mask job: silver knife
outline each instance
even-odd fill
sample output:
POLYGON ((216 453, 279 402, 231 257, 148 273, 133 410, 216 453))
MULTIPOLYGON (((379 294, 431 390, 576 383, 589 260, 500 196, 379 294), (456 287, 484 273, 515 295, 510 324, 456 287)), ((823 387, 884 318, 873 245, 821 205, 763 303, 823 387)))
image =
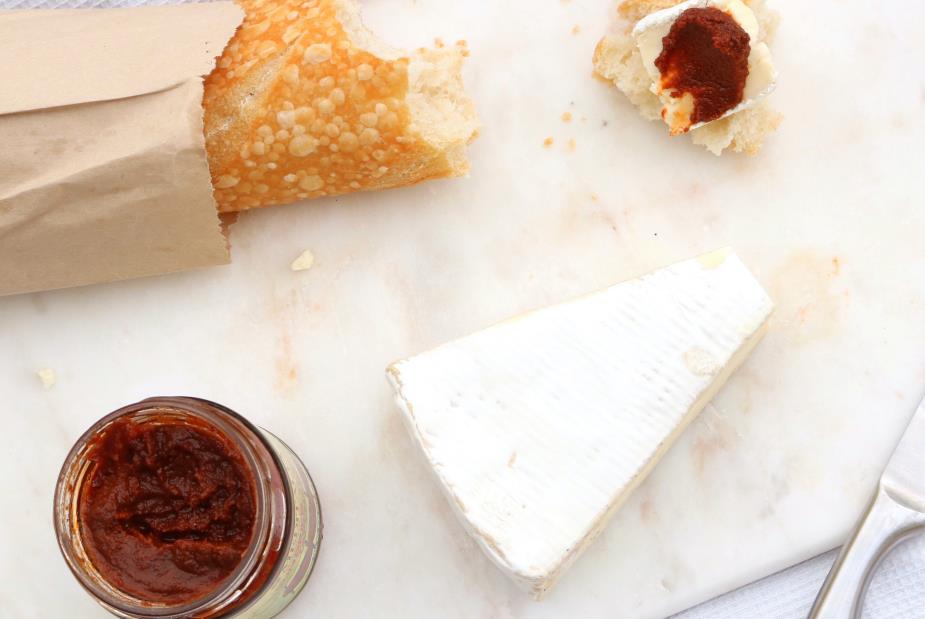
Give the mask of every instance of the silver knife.
POLYGON ((810 619, 855 619, 861 616, 864 597, 872 575, 883 558, 898 544, 921 531, 925 525, 925 399, 918 407, 888 463, 872 500, 849 541, 844 545, 818 595, 809 616, 810 619))

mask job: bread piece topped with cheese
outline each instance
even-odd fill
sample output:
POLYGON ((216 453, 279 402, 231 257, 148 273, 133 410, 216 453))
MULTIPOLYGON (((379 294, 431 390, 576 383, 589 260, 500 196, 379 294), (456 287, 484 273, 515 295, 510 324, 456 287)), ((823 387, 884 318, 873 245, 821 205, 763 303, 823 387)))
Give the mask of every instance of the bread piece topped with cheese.
POLYGON ((768 46, 777 25, 777 14, 767 9, 764 0, 625 0, 618 8, 619 17, 612 32, 601 39, 594 52, 595 74, 614 83, 649 120, 664 120, 672 136, 690 132, 692 140, 718 155, 727 149, 752 155, 759 151, 766 136, 776 129, 783 117, 769 106, 765 97, 773 91, 777 76, 768 46))
POLYGON ((388 372, 403 418, 466 529, 504 573, 536 597, 542 597, 603 528, 611 516, 654 467, 688 423, 703 409, 758 342, 765 330, 773 304, 754 277, 731 251, 721 250, 556 306, 528 313, 389 366, 388 372))
POLYGON ((463 175, 469 170, 465 146, 476 137, 477 121, 473 104, 464 93, 460 70, 467 52, 464 43, 404 53, 377 40, 363 25, 354 0, 237 0, 247 15, 204 84, 205 138, 216 201, 221 212, 230 212, 311 198, 409 185, 430 179, 463 175))

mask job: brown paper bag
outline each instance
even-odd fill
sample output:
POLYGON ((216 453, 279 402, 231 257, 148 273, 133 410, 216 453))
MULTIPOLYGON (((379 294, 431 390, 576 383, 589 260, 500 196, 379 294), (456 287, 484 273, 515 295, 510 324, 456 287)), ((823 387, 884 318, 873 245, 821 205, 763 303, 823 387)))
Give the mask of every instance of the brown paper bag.
POLYGON ((244 16, 241 10, 230 2, 131 9, 0 12, 0 295, 104 282, 229 263, 228 246, 221 231, 213 197, 202 132, 202 80, 244 16))

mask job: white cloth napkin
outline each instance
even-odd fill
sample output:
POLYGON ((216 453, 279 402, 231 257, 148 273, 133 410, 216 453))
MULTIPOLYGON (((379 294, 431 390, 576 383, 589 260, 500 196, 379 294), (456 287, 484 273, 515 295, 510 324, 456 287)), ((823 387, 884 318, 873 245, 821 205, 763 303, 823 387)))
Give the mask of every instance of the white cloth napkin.
MULTIPOLYGON (((676 615, 674 619, 794 619, 806 617, 817 592, 835 557, 835 553, 828 553, 676 615)), ((907 542, 895 550, 884 562, 874 579, 866 600, 864 618, 869 619, 925 619, 925 537, 907 542)), ((195 0, 0 0, 0 9, 25 9, 113 7, 172 4, 195 0)))
MULTIPOLYGON (((707 602, 677 615, 672 619, 801 619, 807 617, 814 599, 836 556, 836 552, 830 552, 707 602)), ((863 618, 868 619, 925 619, 925 535, 905 542, 888 555, 874 576, 865 600, 863 618)))
POLYGON ((181 4, 185 2, 204 1, 209 0, 0 0, 0 9, 43 9, 66 8, 111 8, 150 5, 181 4))

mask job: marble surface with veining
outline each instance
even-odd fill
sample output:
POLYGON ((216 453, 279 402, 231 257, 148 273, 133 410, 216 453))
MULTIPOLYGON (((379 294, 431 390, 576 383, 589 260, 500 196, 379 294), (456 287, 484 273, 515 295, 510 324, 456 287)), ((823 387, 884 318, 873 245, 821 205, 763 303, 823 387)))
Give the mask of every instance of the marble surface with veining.
POLYGON ((305 460, 317 484, 326 518, 320 561, 306 590, 281 617, 657 617, 669 614, 836 546, 844 539, 925 387, 925 208, 921 146, 925 138, 925 75, 918 60, 925 35, 925 4, 910 0, 881 4, 852 0, 770 0, 783 16, 773 50, 781 78, 772 100, 787 118, 757 158, 729 155, 718 158, 642 119, 619 93, 591 76, 591 54, 614 9, 610 0, 463 2, 436 0, 366 0, 366 22, 391 43, 408 47, 466 38, 471 50, 464 74, 483 121, 481 136, 471 147, 471 177, 247 213, 232 227, 233 265, 171 276, 0 299, 0 390, 4 439, 0 454, 0 618, 103 617, 70 575, 56 548, 51 521, 52 493, 59 466, 74 440, 97 418, 122 405, 152 395, 189 394, 220 401, 282 437, 305 460), (504 578, 462 530, 404 429, 382 372, 387 363, 522 311, 556 302, 724 245, 733 245, 778 304, 766 339, 547 598, 535 603, 504 578), (291 272, 289 263, 308 248, 316 258, 310 271, 291 272), (45 387, 35 372, 53 369, 54 383, 45 387))

